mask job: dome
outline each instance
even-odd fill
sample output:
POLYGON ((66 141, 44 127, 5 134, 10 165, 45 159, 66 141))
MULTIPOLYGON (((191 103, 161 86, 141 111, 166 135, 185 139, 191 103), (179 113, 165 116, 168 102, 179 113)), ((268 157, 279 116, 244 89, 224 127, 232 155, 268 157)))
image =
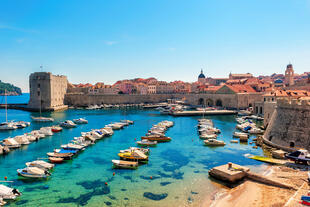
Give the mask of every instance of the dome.
POLYGON ((201 73, 198 77, 198 79, 203 78, 205 78, 205 75, 204 75, 202 70, 201 69, 201 73))
POLYGON ((284 82, 280 79, 278 79, 273 82, 275 83, 279 83, 279 84, 284 82))

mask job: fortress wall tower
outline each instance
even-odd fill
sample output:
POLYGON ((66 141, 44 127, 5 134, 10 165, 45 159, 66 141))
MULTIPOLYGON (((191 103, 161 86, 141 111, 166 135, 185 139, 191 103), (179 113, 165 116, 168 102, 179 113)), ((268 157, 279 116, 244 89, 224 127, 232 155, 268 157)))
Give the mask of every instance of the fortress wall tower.
POLYGON ((295 99, 291 100, 285 99, 278 99, 276 108, 273 113, 266 131, 264 137, 268 140, 276 144, 286 147, 291 147, 304 148, 310 150, 310 99, 303 99, 299 100, 295 99))
POLYGON ((29 78, 30 94, 30 100, 28 104, 28 108, 35 110, 39 110, 41 105, 42 111, 51 111, 63 109, 68 108, 64 104, 64 97, 67 91, 67 83, 68 85, 67 77, 65 76, 54 75, 48 72, 36 72, 31 74, 29 78), (41 100, 41 104, 40 103, 41 100))

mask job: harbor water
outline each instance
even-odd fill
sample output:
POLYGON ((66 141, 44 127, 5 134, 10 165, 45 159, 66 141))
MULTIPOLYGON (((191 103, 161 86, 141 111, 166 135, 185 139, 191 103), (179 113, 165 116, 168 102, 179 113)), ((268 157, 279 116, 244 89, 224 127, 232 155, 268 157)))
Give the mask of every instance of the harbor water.
MULTIPOLYGON (((71 109, 63 112, 44 113, 44 116, 52 116, 55 120, 54 124, 64 120, 82 117, 87 119, 90 123, 71 129, 65 129, 61 132, 45 138, 13 151, 6 155, 0 155, 0 180, 4 180, 5 175, 11 181, 8 185, 19 189, 24 194, 16 200, 18 201, 10 202, 8 206, 121 206, 198 206, 202 203, 206 196, 218 188, 208 176, 208 170, 215 166, 231 162, 255 168, 262 164, 257 161, 245 158, 244 154, 262 155, 262 149, 253 149, 251 144, 238 144, 230 143, 236 124, 234 115, 205 117, 212 119, 215 126, 222 131, 217 139, 226 141, 226 147, 205 147, 197 134, 197 127, 199 117, 173 117, 165 115, 160 115, 158 111, 135 109, 120 110, 116 109, 98 110, 83 110, 71 109), (51 177, 46 180, 31 180, 18 177, 16 170, 25 167, 25 163, 40 158, 46 158, 46 153, 50 152, 80 135, 81 132, 86 132, 123 119, 133 120, 135 123, 121 130, 115 131, 113 136, 99 140, 96 144, 89 147, 72 160, 55 166, 51 177), (170 120, 174 122, 174 126, 168 129, 166 135, 172 138, 171 142, 158 144, 156 148, 152 148, 148 164, 142 165, 136 170, 120 170, 112 169, 111 159, 118 159, 118 152, 131 146, 136 146, 135 142, 139 140, 153 125, 164 120, 170 120)), ((32 122, 30 127, 7 132, 0 132, 0 140, 18 135, 45 126, 52 125, 48 123, 36 123, 32 122)), ((38 116, 38 114, 24 111, 8 110, 8 119, 18 121, 31 121, 31 116, 38 116)), ((0 112, 1 122, 5 120, 5 112, 2 108, 0 112)))

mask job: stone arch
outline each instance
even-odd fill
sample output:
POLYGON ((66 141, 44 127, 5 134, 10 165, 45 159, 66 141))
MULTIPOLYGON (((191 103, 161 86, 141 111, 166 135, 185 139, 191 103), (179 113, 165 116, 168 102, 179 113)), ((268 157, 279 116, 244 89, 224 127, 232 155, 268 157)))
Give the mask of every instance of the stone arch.
POLYGON ((291 141, 289 145, 290 145, 291 148, 294 148, 295 146, 295 142, 293 141, 291 141))
POLYGON ((222 100, 221 99, 217 99, 216 102, 216 106, 218 106, 222 107, 223 105, 222 100))
POLYGON ((249 107, 252 107, 252 103, 249 103, 249 107))
POLYGON ((213 106, 214 104, 213 100, 209 98, 206 100, 206 106, 213 106))
POLYGON ((198 103, 198 105, 204 105, 205 104, 205 100, 203 98, 199 98, 198 103))

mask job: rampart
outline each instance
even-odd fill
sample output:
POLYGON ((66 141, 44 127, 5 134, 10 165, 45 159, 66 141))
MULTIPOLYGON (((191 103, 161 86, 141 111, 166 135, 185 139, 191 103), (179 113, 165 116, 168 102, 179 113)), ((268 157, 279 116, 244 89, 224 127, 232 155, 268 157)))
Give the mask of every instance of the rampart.
POLYGON ((64 100, 66 105, 75 106, 102 105, 100 104, 128 104, 151 103, 157 103, 166 101, 168 99, 180 99, 185 100, 186 103, 193 105, 219 106, 230 108, 246 108, 254 105, 254 102, 262 99, 262 95, 257 93, 255 94, 238 93, 236 94, 216 94, 212 93, 192 94, 144 94, 146 95, 134 94, 129 95, 127 94, 116 94, 112 95, 104 94, 87 94, 82 92, 80 93, 67 93, 64 100))
POLYGON ((310 150, 310 100, 303 99, 299 100, 295 99, 291 100, 285 99, 280 99, 277 101, 277 105, 271 117, 270 122, 265 133, 264 138, 278 145, 286 147, 291 147, 304 148, 310 150))

